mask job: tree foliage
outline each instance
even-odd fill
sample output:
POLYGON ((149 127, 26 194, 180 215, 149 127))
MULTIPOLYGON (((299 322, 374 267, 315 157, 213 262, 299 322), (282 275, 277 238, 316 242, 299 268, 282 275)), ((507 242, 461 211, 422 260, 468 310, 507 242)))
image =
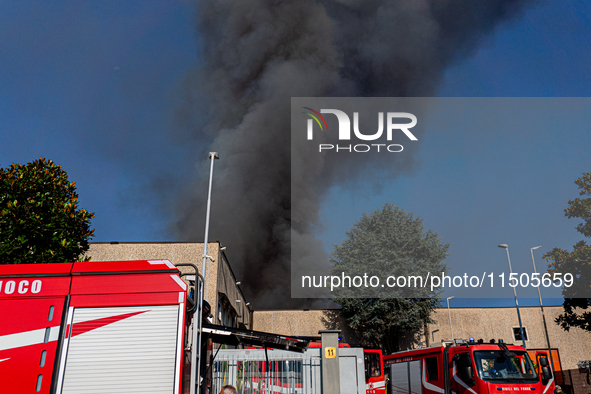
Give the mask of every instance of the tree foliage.
MULTIPOLYGON (((436 232, 424 230, 423 220, 392 204, 386 203, 382 209, 362 216, 346 234, 346 239, 339 245, 335 245, 331 260, 333 264, 331 275, 377 275, 383 285, 388 276, 409 276, 413 275, 426 277, 428 272, 432 274, 444 272, 448 269, 444 263, 450 245, 442 242, 436 232)), ((430 316, 432 310, 439 306, 438 291, 432 292, 429 287, 412 289, 413 293, 408 293, 408 289, 383 287, 375 288, 340 289, 336 294, 335 301, 341 305, 341 314, 366 345, 383 348, 389 353, 400 349, 408 339, 426 324, 432 322, 430 316)))
MULTIPOLYGON (((591 300, 589 296, 591 288, 591 245, 587 245, 584 239, 574 244, 572 252, 558 248, 553 249, 543 256, 549 263, 549 273, 573 274, 574 282, 572 286, 563 288, 565 299, 563 304, 564 312, 554 321, 567 331, 572 327, 578 327, 591 332, 591 311, 587 311, 591 305, 591 300)), ((569 218, 578 218, 584 220, 575 227, 585 237, 591 237, 591 197, 586 197, 568 201, 568 206, 565 210, 565 215, 569 218)), ((591 172, 585 174, 574 182, 579 186, 579 196, 591 196, 591 172)))
POLYGON ((0 264, 67 262, 79 261, 89 248, 88 239, 93 236, 94 230, 90 230, 90 221, 95 215, 83 209, 78 209, 78 196, 75 190, 75 183, 68 180, 67 173, 50 160, 41 158, 25 165, 13 164, 7 168, 0 168, 0 264))

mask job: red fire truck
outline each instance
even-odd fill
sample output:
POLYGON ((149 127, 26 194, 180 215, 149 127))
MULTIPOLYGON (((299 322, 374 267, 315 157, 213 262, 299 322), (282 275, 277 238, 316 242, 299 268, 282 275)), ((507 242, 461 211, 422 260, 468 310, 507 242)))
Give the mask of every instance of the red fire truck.
POLYGON ((498 343, 484 344, 482 340, 476 342, 472 339, 466 341, 458 341, 450 346, 440 346, 399 352, 384 357, 384 366, 387 377, 387 393, 439 394, 491 394, 501 392, 530 392, 534 394, 553 394, 555 387, 546 352, 538 352, 538 362, 541 366, 541 373, 537 373, 534 364, 523 347, 504 344, 500 339, 498 343))
POLYGON ((385 379, 383 365, 382 349, 364 349, 365 361, 365 367, 366 389, 367 394, 385 394, 385 379))
POLYGON ((107 392, 143 393, 160 392, 180 393, 182 389, 183 360, 190 360, 185 354, 185 333, 191 320, 186 307, 188 301, 194 307, 187 298, 187 285, 179 276, 179 270, 167 260, 93 263, 85 262, 54 264, 7 265, 0 266, 0 390, 3 394, 107 392))

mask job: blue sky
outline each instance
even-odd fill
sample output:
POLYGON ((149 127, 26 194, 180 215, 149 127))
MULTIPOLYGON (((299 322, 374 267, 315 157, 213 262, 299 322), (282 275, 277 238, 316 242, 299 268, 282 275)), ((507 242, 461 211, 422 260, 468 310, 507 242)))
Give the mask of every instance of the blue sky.
MULTIPOLYGON (((95 241, 153 241, 174 240, 167 229, 170 211, 166 198, 155 198, 156 189, 174 196, 175 190, 167 186, 178 184, 208 170, 207 162, 193 156, 195 141, 179 121, 177 112, 184 99, 181 92, 187 71, 199 65, 193 4, 183 1, 142 1, 60 2, 28 1, 0 4, 0 166, 31 161, 43 155, 63 166, 78 186, 81 206, 95 213, 95 241)), ((446 242, 452 243, 450 260, 462 268, 480 254, 506 265, 505 253, 495 245, 508 242, 515 271, 531 267, 530 247, 543 245, 536 253, 538 267, 543 267, 542 254, 555 246, 569 248, 582 237, 574 230, 575 222, 562 216, 568 200, 577 196, 574 181, 582 172, 591 171, 588 134, 580 130, 571 134, 558 130, 505 147, 506 161, 496 155, 499 142, 485 136, 456 136, 456 141, 434 135, 421 148, 420 167, 415 173, 401 177, 372 198, 354 193, 341 194, 336 187, 320 210, 327 226, 320 236, 326 247, 339 242, 360 214, 380 207, 386 201, 394 202, 424 218, 426 226, 438 232, 446 242), (480 214, 489 219, 494 214, 491 229, 474 225, 480 214), (438 202, 426 198, 437 187, 438 202), (482 161, 485 154, 496 160, 482 161), (347 210, 346 218, 337 213, 347 210)), ((591 4, 582 0, 570 2, 545 1, 495 30, 474 53, 469 54, 447 70, 436 94, 442 97, 588 97, 591 90, 591 4)))
POLYGON ((135 241, 168 239, 166 217, 160 213, 151 196, 155 174, 174 174, 175 165, 189 153, 174 127, 177 91, 187 70, 198 63, 192 5, 179 1, 43 2, 26 2, 4 3, 0 7, 0 54, 3 60, 0 65, 0 163, 4 168, 13 162, 26 163, 42 156, 51 159, 62 166, 77 184, 81 206, 95 213, 95 241, 127 240, 135 241))

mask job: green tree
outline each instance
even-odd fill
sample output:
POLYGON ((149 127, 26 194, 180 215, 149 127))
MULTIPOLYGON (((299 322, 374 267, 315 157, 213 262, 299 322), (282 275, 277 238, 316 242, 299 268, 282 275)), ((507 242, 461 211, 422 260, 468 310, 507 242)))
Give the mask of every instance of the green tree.
POLYGON ((388 353, 401 349, 414 334, 426 324, 431 322, 431 312, 441 304, 437 291, 431 291, 429 286, 422 288, 413 287, 411 291, 398 287, 382 287, 388 276, 421 276, 426 279, 428 273, 433 274, 444 272, 448 269, 444 263, 450 245, 442 242, 437 234, 431 230, 425 231, 422 218, 414 218, 412 213, 406 213, 402 208, 386 203, 382 209, 362 216, 346 234, 346 239, 339 245, 335 245, 331 260, 333 264, 331 271, 332 275, 341 276, 379 276, 381 284, 374 288, 362 286, 358 288, 341 288, 336 294, 335 300, 341 307, 340 313, 364 344, 369 346, 382 348, 388 353))
POLYGON ((88 240, 95 231, 90 229, 90 221, 95 215, 83 209, 78 209, 78 196, 75 190, 75 183, 68 180, 67 173, 51 161, 41 158, 25 165, 13 164, 7 168, 0 168, 0 264, 35 263, 55 263, 80 261, 89 247, 88 240))
MULTIPOLYGON (((567 272, 573 275, 574 281, 572 286, 563 288, 564 303, 563 304, 564 312, 554 321, 567 331, 572 327, 578 327, 587 331, 591 331, 591 312, 589 308, 591 304, 591 298, 588 298, 591 290, 591 245, 587 245, 585 241, 581 240, 574 245, 572 252, 558 248, 553 249, 543 256, 549 263, 549 273, 562 273, 563 277, 567 272)), ((584 220, 575 227, 585 237, 591 237, 591 197, 570 199, 564 215, 570 218, 578 218, 584 220)), ((591 196, 591 172, 585 174, 574 182, 579 186, 579 196, 591 196)))

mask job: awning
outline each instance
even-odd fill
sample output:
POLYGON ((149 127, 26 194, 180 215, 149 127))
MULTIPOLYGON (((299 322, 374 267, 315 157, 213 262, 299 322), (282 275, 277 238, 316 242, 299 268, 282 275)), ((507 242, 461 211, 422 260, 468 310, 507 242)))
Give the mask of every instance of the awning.
POLYGON ((308 340, 268 333, 223 326, 209 324, 203 323, 203 332, 205 337, 211 339, 215 343, 236 346, 241 344, 247 346, 257 346, 265 348, 279 349, 300 352, 304 352, 307 348, 310 340, 308 340))

